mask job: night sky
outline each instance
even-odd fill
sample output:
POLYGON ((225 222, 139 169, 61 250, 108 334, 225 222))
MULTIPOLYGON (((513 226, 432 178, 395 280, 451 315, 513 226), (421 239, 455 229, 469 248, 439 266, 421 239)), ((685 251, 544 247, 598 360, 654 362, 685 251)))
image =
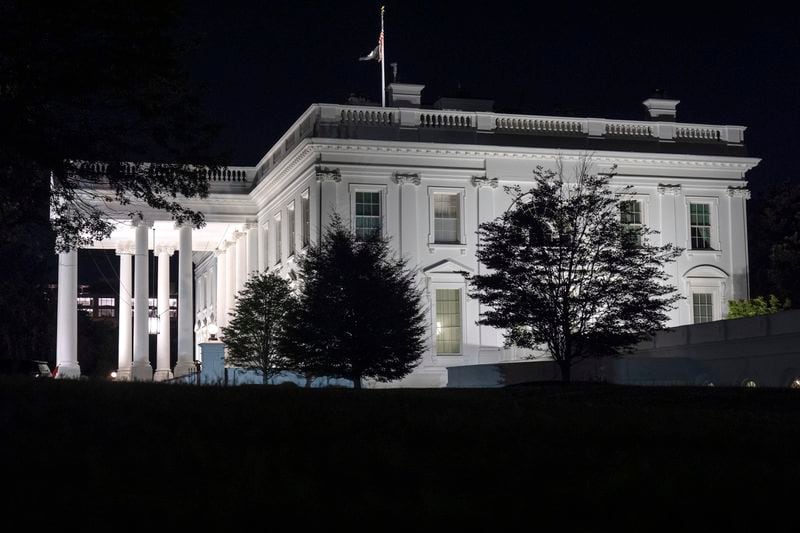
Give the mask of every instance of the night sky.
MULTIPOLYGON (((543 7, 539 2, 524 6, 487 2, 481 7, 452 3, 445 4, 397 2, 386 4, 386 47, 388 62, 399 62, 399 81, 426 84, 422 104, 431 104, 440 96, 463 94, 494 99, 496 111, 638 119, 645 115, 640 102, 658 88, 681 100, 677 113, 681 122, 748 125, 745 140, 751 154, 764 160, 748 177, 756 193, 768 182, 799 178, 794 155, 800 143, 798 103, 800 75, 800 41, 797 18, 775 12, 766 15, 729 6, 714 14, 687 11, 676 4, 648 4, 638 8, 609 7, 608 3, 582 8, 570 2, 561 7, 543 7)), ((229 1, 222 4, 215 2, 191 2, 186 17, 186 33, 196 41, 188 69, 203 93, 209 115, 223 127, 222 143, 232 151, 234 164, 253 165, 308 106, 313 102, 343 103, 352 92, 379 102, 379 63, 356 61, 375 46, 379 30, 379 2, 275 3, 229 1)))

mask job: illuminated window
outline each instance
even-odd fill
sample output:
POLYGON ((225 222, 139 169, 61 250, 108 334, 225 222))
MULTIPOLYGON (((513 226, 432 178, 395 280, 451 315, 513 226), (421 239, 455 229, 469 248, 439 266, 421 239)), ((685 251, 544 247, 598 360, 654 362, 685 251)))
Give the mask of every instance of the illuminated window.
POLYGON ((447 244, 459 244, 461 240, 460 207, 460 193, 437 192, 433 194, 434 212, 434 243, 447 244))
POLYGON ((694 324, 708 322, 713 320, 713 295, 710 293, 695 293, 691 296, 693 297, 693 320, 694 324))
POLYGON ((77 298, 77 303, 78 307, 89 308, 93 307, 92 306, 92 298, 84 297, 81 297, 77 298))
POLYGON ((689 203, 690 215, 690 234, 691 248, 694 250, 707 250, 712 249, 711 242, 711 218, 710 205, 706 203, 689 203))
POLYGON ((382 221, 381 208, 381 193, 378 191, 355 191, 355 233, 358 240, 366 240, 381 236, 382 221))
POLYGON ((302 228, 302 246, 305 247, 309 245, 310 239, 310 192, 307 188, 301 196, 301 206, 302 228))
POLYGON ((115 299, 113 298, 98 298, 98 305, 101 306, 108 307, 106 306, 111 306, 111 307, 115 306, 115 299))
POLYGON ((633 239, 641 245, 641 234, 640 234, 643 223, 642 208, 642 203, 638 200, 626 200, 619 203, 621 221, 626 235, 633 239))
POLYGON ((436 289, 436 343, 438 355, 452 355, 461 353, 462 328, 461 325, 461 298, 459 289, 436 289))
POLYGON ((275 254, 275 264, 281 263, 282 251, 282 240, 281 215, 279 214, 275 216, 273 225, 274 227, 275 254))
POLYGON ((287 218, 288 256, 292 256, 295 251, 295 205, 294 201, 287 206, 287 218))

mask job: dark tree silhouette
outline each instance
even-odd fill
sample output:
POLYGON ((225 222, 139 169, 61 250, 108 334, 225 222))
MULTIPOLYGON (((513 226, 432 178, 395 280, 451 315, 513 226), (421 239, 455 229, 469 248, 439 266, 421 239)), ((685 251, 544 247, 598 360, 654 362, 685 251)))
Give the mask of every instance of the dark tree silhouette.
POLYGON ((280 347, 280 340, 284 334, 287 316, 297 304, 296 298, 293 294, 288 281, 273 273, 263 273, 252 277, 247 281, 243 290, 239 292, 229 325, 222 328, 223 338, 227 347, 227 362, 240 367, 255 370, 262 375, 264 384, 272 377, 289 368, 289 362, 280 347))
POLYGON ((667 318, 665 312, 681 298, 667 282, 663 266, 682 252, 672 245, 654 246, 648 238, 657 232, 643 227, 627 226, 621 221, 620 202, 627 198, 610 189, 611 175, 590 175, 588 158, 581 158, 573 179, 564 178, 563 164, 559 160, 556 171, 536 169, 534 187, 525 192, 519 187, 506 187, 513 199, 511 206, 498 219, 481 225, 479 231, 481 242, 477 255, 490 273, 468 277, 472 295, 489 308, 478 322, 504 329, 507 343, 531 349, 546 349, 560 367, 563 381, 569 382, 572 362, 584 357, 616 354, 663 326, 667 318))
POLYGON ((88 200, 114 200, 123 205, 123 212, 136 213, 144 204, 171 212, 176 221, 202 224, 202 215, 178 204, 176 196, 203 196, 208 192, 207 178, 197 165, 218 165, 211 143, 215 130, 200 114, 197 98, 184 70, 183 47, 179 39, 180 2, 169 0, 112 6, 93 0, 72 4, 52 4, 45 9, 33 2, 4 2, 0 4, 0 119, 3 125, 0 141, 0 183, 4 218, 47 220, 49 205, 59 249, 106 237, 111 228, 105 212, 92 206, 88 200), (97 184, 110 188, 111 193, 99 195, 97 184))
POLYGON ((352 378, 355 388, 361 388, 363 377, 385 382, 399 379, 405 376, 418 364, 423 352, 425 331, 423 311, 415 273, 407 268, 404 260, 395 258, 385 239, 375 238, 360 242, 338 216, 334 216, 331 224, 319 245, 311 246, 299 263, 299 277, 301 284, 300 305, 287 321, 286 350, 295 362, 295 370, 307 375, 352 378))

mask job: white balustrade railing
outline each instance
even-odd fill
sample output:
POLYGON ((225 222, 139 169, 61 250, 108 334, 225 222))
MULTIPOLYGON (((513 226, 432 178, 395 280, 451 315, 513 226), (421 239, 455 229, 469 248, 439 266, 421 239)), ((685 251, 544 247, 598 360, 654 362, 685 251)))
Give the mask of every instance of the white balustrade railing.
POLYGON ((518 132, 579 134, 584 132, 583 126, 580 122, 572 120, 554 119, 511 117, 498 117, 495 121, 497 130, 506 130, 518 132))

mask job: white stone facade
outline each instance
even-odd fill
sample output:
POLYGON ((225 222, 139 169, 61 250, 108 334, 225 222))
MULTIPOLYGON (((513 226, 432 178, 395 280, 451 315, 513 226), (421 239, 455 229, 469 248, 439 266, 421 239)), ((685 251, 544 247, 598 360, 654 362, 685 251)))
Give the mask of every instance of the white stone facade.
MULTIPOLYGON (((459 271, 481 272, 476 256, 478 224, 496 218, 510 203, 502 186, 531 184, 535 167, 553 168, 559 157, 568 168, 589 153, 597 173, 617 167, 614 186, 632 185, 640 207, 641 222, 660 232, 659 239, 687 249, 669 270, 673 283, 686 298, 671 316, 670 326, 696 322, 696 312, 715 320, 726 316, 728 300, 748 297, 748 263, 746 229, 746 172, 760 161, 746 156, 743 144, 744 127, 699 125, 662 121, 631 121, 527 116, 404 107, 384 108, 313 104, 255 166, 234 168, 213 177, 210 197, 185 201, 206 215, 207 227, 191 231, 170 229, 164 214, 145 212, 161 230, 163 244, 194 251, 194 345, 208 340, 207 324, 225 325, 227 311, 233 308, 235 294, 251 271, 275 270, 288 277, 307 244, 317 242, 334 211, 355 227, 377 217, 394 250, 418 271, 429 315, 429 344, 420 366, 398 386, 445 386, 448 366, 515 360, 524 355, 503 347, 502 333, 476 324, 480 311, 479 303, 466 297, 466 285, 459 271), (437 330, 453 336, 437 348, 437 330), (441 315, 437 321, 437 296, 450 304, 438 306, 441 315), (460 321, 460 343, 454 337, 460 321)), ((118 232, 97 247, 118 248, 121 242, 133 241, 133 229, 122 223, 118 232)), ((190 361, 180 340, 186 338, 186 325, 179 325, 179 349, 184 373, 190 361)), ((180 289, 188 295, 185 264, 181 262, 180 289)), ((662 115, 676 104, 659 100, 662 115)))

